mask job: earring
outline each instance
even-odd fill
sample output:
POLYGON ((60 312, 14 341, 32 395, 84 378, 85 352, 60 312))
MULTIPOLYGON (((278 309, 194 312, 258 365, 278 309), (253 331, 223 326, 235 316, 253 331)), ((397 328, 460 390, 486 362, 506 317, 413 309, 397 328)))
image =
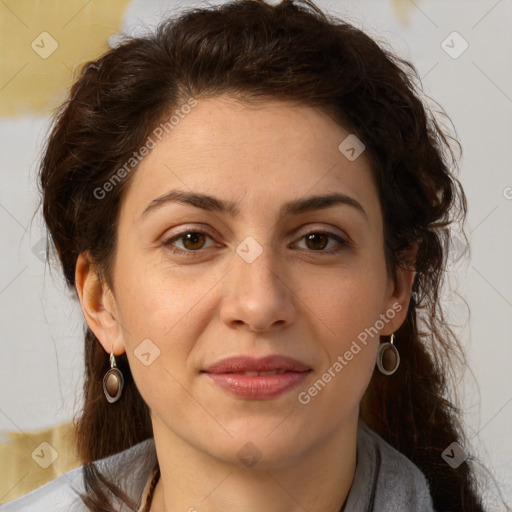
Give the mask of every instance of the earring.
POLYGON ((378 347, 377 359, 376 363, 379 370, 382 374, 386 375, 390 375, 394 373, 398 369, 400 362, 400 358, 399 353, 396 347, 393 343, 395 338, 394 333, 391 336, 390 342, 382 343, 378 347))
POLYGON ((105 373, 103 380, 103 390, 107 400, 110 404, 118 401, 121 395, 124 384, 124 380, 122 372, 117 368, 114 355, 112 350, 110 357, 110 364, 111 368, 105 373))

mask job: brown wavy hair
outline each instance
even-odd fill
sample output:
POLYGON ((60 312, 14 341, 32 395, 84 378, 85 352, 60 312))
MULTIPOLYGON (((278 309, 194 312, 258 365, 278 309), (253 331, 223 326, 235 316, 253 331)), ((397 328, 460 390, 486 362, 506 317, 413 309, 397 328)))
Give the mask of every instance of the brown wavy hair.
MULTIPOLYGON (((455 470, 445 463, 440 454, 454 441, 466 447, 460 409, 448 397, 451 372, 466 362, 461 346, 443 316, 439 298, 447 262, 451 224, 466 217, 465 193, 455 175, 457 161, 451 142, 461 147, 436 120, 425 99, 415 67, 347 22, 324 14, 313 2, 285 0, 274 6, 262 0, 241 0, 214 7, 195 8, 162 22, 154 33, 125 40, 95 61, 87 63, 57 115, 45 148, 40 170, 44 217, 68 285, 73 289, 77 255, 87 251, 110 286, 120 204, 135 169, 100 200, 93 192, 104 185, 142 145, 157 125, 188 100, 230 94, 247 101, 283 100, 321 109, 364 142, 378 188, 384 223, 385 254, 389 272, 395 276, 397 267, 413 264, 417 273, 406 319, 395 335, 402 363, 392 378, 375 372, 361 402, 360 416, 378 434, 417 465, 427 477, 436 510, 483 511, 471 456, 455 470), (409 261, 410 248, 418 247, 415 262, 409 261)), ((102 392, 102 377, 109 367, 107 355, 91 330, 86 327, 84 402, 80 417, 76 419, 78 455, 83 464, 87 495, 82 498, 91 511, 116 510, 105 488, 135 511, 135 504, 95 466, 94 461, 124 450, 153 435, 148 408, 135 386, 125 354, 116 361, 126 379, 121 401, 109 405, 102 392)))

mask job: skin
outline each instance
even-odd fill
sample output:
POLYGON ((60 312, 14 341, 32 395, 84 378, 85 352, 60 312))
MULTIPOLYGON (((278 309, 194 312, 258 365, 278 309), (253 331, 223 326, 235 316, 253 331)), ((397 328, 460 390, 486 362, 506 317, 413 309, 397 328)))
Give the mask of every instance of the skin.
POLYGON ((112 347, 116 356, 126 351, 135 382, 150 410, 161 474, 150 511, 247 511, 290 512, 308 510, 335 512, 345 503, 355 472, 359 404, 374 370, 379 337, 370 338, 366 346, 305 406, 297 401, 298 393, 307 389, 349 348, 357 336, 398 303, 402 307, 379 333, 391 335, 404 321, 415 271, 399 270, 395 281, 387 274, 384 256, 383 223, 377 191, 365 153, 350 162, 337 147, 350 134, 320 110, 276 101, 251 106, 228 96, 204 99, 145 157, 134 175, 121 206, 112 288, 101 281, 84 253, 77 262, 76 285, 86 320, 109 355, 112 347), (294 357, 313 368, 304 384, 273 399, 251 400, 234 396, 217 387, 201 369, 226 357, 245 353, 257 357, 277 353, 294 357), (140 216, 151 201, 172 189, 200 192, 237 203, 239 217, 171 202, 140 216), (360 202, 365 214, 347 203, 279 218, 281 204, 304 196, 340 192, 360 202), (262 254, 250 264, 236 253, 237 246, 249 235, 261 245, 262 254), (161 353, 148 367, 141 363, 133 351, 148 337, 161 353), (236 454, 248 442, 252 442, 262 457, 253 467, 245 467, 236 454), (200 230, 208 234, 194 243, 180 238, 165 246, 166 239, 200 230), (310 229, 335 235, 310 242, 304 237, 310 229), (171 247, 199 254, 196 258, 173 253, 171 247), (335 237, 351 240, 349 245, 341 244, 335 237))

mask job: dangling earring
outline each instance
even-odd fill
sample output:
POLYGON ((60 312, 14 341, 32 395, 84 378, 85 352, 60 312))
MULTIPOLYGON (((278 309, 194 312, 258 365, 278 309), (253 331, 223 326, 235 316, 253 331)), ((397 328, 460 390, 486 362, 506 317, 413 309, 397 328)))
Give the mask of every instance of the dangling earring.
POLYGON ((391 336, 390 342, 381 343, 378 348, 377 359, 376 363, 379 370, 382 374, 386 375, 390 375, 394 373, 398 368, 400 363, 400 358, 399 353, 396 347, 393 343, 395 338, 394 333, 391 336))
POLYGON ((113 403, 119 400, 121 395, 124 384, 124 379, 121 371, 117 368, 114 355, 112 350, 110 356, 110 364, 111 368, 105 373, 103 380, 103 390, 107 400, 109 403, 113 403))

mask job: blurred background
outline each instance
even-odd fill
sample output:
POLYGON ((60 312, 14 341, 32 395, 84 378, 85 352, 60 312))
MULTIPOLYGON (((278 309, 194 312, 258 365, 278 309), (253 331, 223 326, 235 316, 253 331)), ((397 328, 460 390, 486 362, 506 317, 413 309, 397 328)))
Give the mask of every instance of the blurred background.
MULTIPOLYGON (((67 290, 56 266, 52 271, 45 262, 45 244, 36 179, 38 162, 52 115, 65 98, 82 62, 96 58, 114 44, 121 33, 133 35, 153 29, 160 19, 188 7, 222 2, 155 0, 1 0, 0 5, 0 201, 1 264, 0 275, 0 503, 14 499, 78 464, 71 450, 73 416, 80 410, 83 373, 83 320, 73 292, 67 290)), ((328 12, 346 19, 416 66, 426 94, 438 102, 452 120, 463 149, 459 176, 468 197, 468 220, 466 228, 471 250, 460 237, 454 237, 444 305, 468 355, 468 366, 455 386, 465 413, 464 419, 470 445, 463 447, 469 456, 478 458, 496 479, 506 501, 512 507, 512 264, 512 0, 379 0, 369 1, 317 0, 316 4, 328 12)), ((490 512, 503 510, 493 491, 484 497, 490 512)))

